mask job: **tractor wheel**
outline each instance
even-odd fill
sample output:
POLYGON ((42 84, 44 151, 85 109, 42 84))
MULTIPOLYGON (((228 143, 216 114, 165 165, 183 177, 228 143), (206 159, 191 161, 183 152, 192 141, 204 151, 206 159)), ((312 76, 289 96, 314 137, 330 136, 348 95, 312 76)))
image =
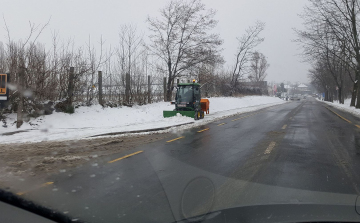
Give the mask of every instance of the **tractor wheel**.
POLYGON ((203 119, 205 114, 204 115, 204 111, 201 111, 200 115, 200 119, 203 119))
POLYGON ((195 111, 194 121, 195 120, 199 120, 200 118, 200 112, 199 111, 195 111))

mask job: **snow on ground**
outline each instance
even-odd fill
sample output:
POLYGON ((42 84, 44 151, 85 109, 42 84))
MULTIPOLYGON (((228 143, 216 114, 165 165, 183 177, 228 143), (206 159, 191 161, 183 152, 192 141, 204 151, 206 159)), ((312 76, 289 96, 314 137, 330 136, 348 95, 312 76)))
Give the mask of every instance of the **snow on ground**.
POLYGON ((355 109, 355 107, 350 107, 350 105, 351 99, 346 99, 344 100, 344 104, 339 104, 339 102, 338 101, 330 102, 324 101, 317 99, 320 101, 336 108, 340 110, 342 110, 350 113, 356 116, 360 117, 360 109, 355 109))
MULTIPOLYGON (((210 98, 210 114, 203 119, 195 122, 193 118, 180 116, 163 119, 163 110, 173 110, 175 107, 168 102, 162 102, 141 106, 114 108, 103 108, 99 105, 88 107, 81 107, 77 109, 74 114, 59 113, 55 112, 51 115, 39 117, 35 119, 31 119, 29 123, 24 123, 20 129, 16 129, 14 122, 16 119, 16 114, 12 114, 8 115, 8 128, 0 127, 0 143, 11 143, 34 142, 58 140, 68 140, 81 139, 96 135, 111 133, 153 129, 156 128, 170 127, 175 125, 192 123, 185 126, 175 127, 179 129, 189 128, 202 125, 219 119, 227 116, 256 110, 273 105, 284 103, 286 102, 278 98, 265 96, 248 96, 240 98, 226 97, 210 98), (7 134, 17 131, 25 131, 9 135, 7 134)), ((172 131, 172 128, 164 131, 172 131)))

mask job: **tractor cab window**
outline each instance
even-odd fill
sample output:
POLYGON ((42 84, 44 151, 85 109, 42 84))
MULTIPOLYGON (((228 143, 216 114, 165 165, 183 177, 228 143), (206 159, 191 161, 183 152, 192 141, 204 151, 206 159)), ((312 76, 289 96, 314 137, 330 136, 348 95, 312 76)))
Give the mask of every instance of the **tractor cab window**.
POLYGON ((188 103, 192 101, 193 99, 193 86, 179 86, 178 89, 176 97, 176 99, 178 103, 182 102, 186 102, 188 103))

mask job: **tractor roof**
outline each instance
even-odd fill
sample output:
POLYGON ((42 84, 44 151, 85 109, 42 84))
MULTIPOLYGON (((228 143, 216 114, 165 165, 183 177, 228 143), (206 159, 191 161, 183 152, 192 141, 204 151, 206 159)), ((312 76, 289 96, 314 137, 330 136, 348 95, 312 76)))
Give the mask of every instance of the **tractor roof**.
POLYGON ((200 84, 198 83, 179 83, 176 85, 181 86, 200 86, 200 84))

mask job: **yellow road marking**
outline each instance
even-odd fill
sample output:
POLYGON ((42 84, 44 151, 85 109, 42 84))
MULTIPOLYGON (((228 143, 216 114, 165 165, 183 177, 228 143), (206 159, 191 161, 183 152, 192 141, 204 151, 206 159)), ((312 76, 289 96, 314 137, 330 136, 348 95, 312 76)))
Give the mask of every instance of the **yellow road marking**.
POLYGON ((200 133, 208 130, 209 130, 209 128, 205 129, 202 130, 196 132, 200 133))
POLYGON ((239 118, 233 120, 231 121, 235 121, 245 118, 252 116, 253 115, 249 115, 247 116, 243 116, 239 118))
POLYGON ((31 191, 42 188, 43 187, 50 185, 51 185, 55 182, 47 182, 43 184, 36 188, 32 190, 15 193, 19 196, 20 196, 30 192, 31 191))
POLYGON ((273 141, 273 142, 270 143, 268 147, 265 151, 264 154, 270 154, 273 148, 274 148, 276 144, 277 143, 273 141))
POLYGON ((282 128, 283 130, 286 129, 287 125, 286 123, 282 128))
POLYGON ((354 125, 359 128, 360 128, 360 125, 354 125))
POLYGON ((133 153, 119 158, 108 162, 108 163, 112 163, 118 161, 132 156, 143 152, 144 151, 140 151, 133 153))
POLYGON ((227 123, 222 123, 218 125, 216 126, 220 126, 225 124, 227 123))
POLYGON ((334 111, 327 107, 326 108, 335 114, 342 119, 349 123, 353 123, 352 122, 338 114, 334 111))
POLYGON ((177 138, 167 141, 168 143, 171 142, 184 138, 186 137, 183 136, 178 138, 177 138))
POLYGON ((42 185, 43 186, 52 185, 54 182, 47 182, 42 185))

